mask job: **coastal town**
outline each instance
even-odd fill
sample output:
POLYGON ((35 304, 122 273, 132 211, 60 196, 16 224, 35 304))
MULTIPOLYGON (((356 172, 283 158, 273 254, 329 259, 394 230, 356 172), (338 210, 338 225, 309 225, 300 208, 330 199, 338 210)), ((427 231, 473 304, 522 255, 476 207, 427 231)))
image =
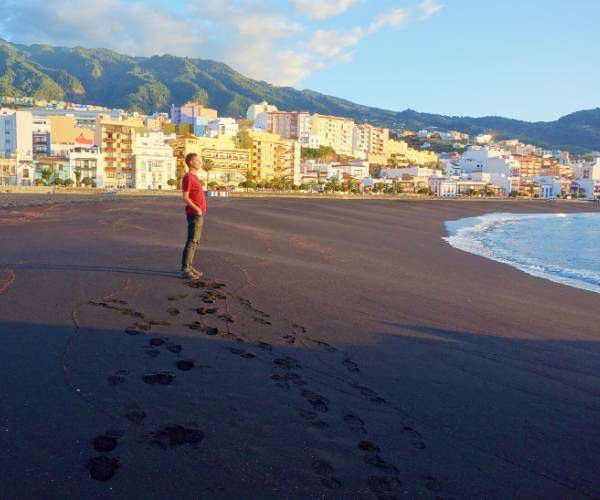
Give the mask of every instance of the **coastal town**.
POLYGON ((184 160, 187 153, 197 153, 202 159, 202 179, 213 194, 247 190, 399 194, 403 193, 440 197, 523 197, 549 199, 564 198, 597 199, 600 195, 600 153, 575 155, 563 150, 548 150, 513 139, 497 139, 491 134, 470 135, 454 130, 431 129, 414 131, 403 129, 392 130, 344 117, 315 114, 304 111, 282 111, 266 102, 250 105, 244 118, 220 117, 217 111, 195 101, 172 106, 169 113, 159 112, 149 115, 125 110, 24 97, 0 97, 0 186, 53 186, 111 190, 176 190, 185 171, 184 160))

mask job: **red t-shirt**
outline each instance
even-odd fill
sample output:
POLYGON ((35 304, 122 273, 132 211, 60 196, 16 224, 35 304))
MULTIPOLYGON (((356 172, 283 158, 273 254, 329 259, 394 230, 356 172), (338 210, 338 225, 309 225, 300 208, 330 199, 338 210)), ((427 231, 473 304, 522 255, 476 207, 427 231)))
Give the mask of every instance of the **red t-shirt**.
MULTIPOLYGON (((194 173, 188 172, 183 176, 182 183, 182 192, 189 192, 190 199, 195 205, 201 209, 203 214, 205 214, 207 210, 206 200, 202 184, 198 178, 194 173)), ((188 205, 185 206, 186 214, 191 215, 197 215, 196 211, 188 205)))

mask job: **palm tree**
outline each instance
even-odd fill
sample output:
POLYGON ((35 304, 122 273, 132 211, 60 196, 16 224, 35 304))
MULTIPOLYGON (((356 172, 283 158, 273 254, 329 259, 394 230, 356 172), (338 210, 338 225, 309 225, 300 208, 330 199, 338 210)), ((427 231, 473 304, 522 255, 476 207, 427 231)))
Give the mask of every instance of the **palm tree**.
POLYGON ((52 177, 53 177, 53 171, 51 168, 47 167, 42 170, 41 175, 42 180, 44 181, 46 185, 50 185, 52 177))
POLYGON ((226 187, 230 187, 228 186, 231 185, 235 178, 235 174, 234 174, 231 172, 227 172, 224 174, 224 178, 226 183, 226 187))
POLYGON ((203 158, 202 163, 202 169, 206 171, 207 175, 207 186, 209 182, 209 175, 210 171, 214 168, 214 163, 212 159, 208 158, 203 158))
POLYGON ((76 187, 80 187, 81 183, 82 173, 80 170, 75 170, 74 174, 75 174, 76 183, 76 187))

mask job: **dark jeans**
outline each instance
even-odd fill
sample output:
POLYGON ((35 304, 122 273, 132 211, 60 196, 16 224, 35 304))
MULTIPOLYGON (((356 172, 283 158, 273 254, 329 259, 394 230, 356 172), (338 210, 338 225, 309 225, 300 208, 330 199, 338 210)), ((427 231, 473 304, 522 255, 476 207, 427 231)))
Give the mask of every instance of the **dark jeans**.
POLYGON ((204 219, 204 216, 199 215, 187 215, 188 234, 182 257, 182 271, 189 271, 192 266, 195 252, 199 244, 201 237, 204 219))

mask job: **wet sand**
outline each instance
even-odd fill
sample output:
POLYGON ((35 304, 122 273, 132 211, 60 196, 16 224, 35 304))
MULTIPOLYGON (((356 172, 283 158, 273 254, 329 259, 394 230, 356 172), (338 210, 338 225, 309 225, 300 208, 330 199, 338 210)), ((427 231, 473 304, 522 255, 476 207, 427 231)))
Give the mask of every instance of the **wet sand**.
POLYGON ((450 248, 442 239, 445 220, 498 211, 529 212, 594 211, 592 205, 533 202, 418 202, 279 199, 212 199, 196 264, 208 275, 204 281, 186 282, 175 277, 186 226, 178 199, 156 197, 0 209, 0 437, 3 498, 257 498, 592 498, 600 495, 600 295, 528 276, 513 268, 450 248))

